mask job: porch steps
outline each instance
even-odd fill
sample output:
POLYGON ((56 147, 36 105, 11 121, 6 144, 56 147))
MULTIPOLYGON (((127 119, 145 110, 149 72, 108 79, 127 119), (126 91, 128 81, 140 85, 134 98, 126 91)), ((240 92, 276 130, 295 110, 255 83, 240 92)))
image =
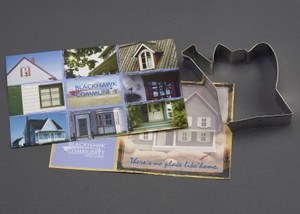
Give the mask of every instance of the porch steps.
POLYGON ((152 130, 163 128, 169 128, 173 127, 171 125, 171 120, 166 120, 168 121, 158 121, 142 123, 139 127, 133 129, 135 130, 133 131, 152 130))

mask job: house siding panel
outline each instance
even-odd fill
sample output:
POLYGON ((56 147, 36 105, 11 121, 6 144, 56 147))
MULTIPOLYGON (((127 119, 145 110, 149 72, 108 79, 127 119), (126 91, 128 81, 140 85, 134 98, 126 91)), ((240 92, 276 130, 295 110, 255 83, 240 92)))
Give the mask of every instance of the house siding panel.
POLYGON ((197 118, 200 117, 210 117, 211 119, 211 127, 208 128, 214 130, 216 129, 216 116, 214 112, 209 108, 199 96, 195 94, 192 98, 188 100, 185 104, 187 111, 188 116, 193 118, 193 123, 191 127, 189 128, 194 129, 205 129, 203 128, 199 128, 197 125, 197 118), (200 110, 201 108, 201 112, 200 110))
POLYGON ((41 108, 40 103, 39 84, 26 84, 28 85, 23 85, 21 86, 22 90, 23 104, 23 108, 24 114, 39 112, 44 112, 56 110, 64 110, 65 108, 65 106, 52 107, 46 108, 41 108))

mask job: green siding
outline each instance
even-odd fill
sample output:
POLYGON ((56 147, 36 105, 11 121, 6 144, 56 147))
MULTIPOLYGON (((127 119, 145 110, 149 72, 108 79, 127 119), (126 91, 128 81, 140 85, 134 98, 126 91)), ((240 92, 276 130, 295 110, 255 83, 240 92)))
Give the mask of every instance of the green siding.
POLYGON ((22 96, 21 90, 21 86, 11 86, 9 87, 8 88, 8 96, 9 114, 11 116, 15 115, 19 115, 23 114, 22 96))

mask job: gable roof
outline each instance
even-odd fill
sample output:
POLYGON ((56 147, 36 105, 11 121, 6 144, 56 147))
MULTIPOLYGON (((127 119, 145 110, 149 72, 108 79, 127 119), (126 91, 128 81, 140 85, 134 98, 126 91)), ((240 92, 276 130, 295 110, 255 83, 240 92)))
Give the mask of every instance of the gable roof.
POLYGON ((218 109, 216 109, 205 100, 203 96, 201 96, 197 91, 193 93, 185 100, 185 102, 189 101, 192 97, 196 96, 200 98, 214 113, 218 115, 220 112, 218 112, 218 109))
POLYGON ((153 53, 160 52, 164 52, 155 44, 157 43, 145 42, 147 43, 143 43, 139 45, 136 49, 136 50, 133 55, 133 57, 137 57, 137 56, 141 51, 142 50, 147 49, 151 51, 153 53))
POLYGON ((48 72, 46 71, 38 65, 25 57, 22 57, 16 65, 12 68, 11 69, 7 74, 7 77, 20 63, 24 60, 26 60, 33 65, 37 67, 42 71, 48 75, 52 77, 48 79, 51 79, 56 80, 56 77, 52 75, 48 72))
MULTIPOLYGON (((45 124, 48 119, 48 118, 46 119, 30 119, 28 120, 28 124, 34 128, 36 130, 41 130, 45 124)), ((50 118, 49 118, 53 123, 56 127, 57 129, 62 130, 62 127, 60 125, 50 118)))
POLYGON ((156 63, 155 69, 174 68, 178 68, 177 61, 177 55, 176 50, 175 43, 173 39, 164 39, 162 40, 155 40, 142 43, 136 43, 124 44, 119 46, 120 53, 120 57, 121 69, 124 72, 129 72, 138 71, 139 67, 137 61, 136 55, 141 49, 143 47, 147 48, 157 53, 162 53, 158 60, 157 65, 156 63))

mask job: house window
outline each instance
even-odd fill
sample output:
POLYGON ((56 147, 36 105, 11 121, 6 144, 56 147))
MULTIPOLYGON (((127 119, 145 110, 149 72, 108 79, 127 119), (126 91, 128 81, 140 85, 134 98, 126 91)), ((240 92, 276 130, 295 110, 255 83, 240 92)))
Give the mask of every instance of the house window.
POLYGON ((39 139, 48 139, 49 138, 49 134, 39 134, 39 139))
POLYGON ((182 134, 182 141, 186 142, 187 140, 187 134, 188 133, 184 132, 182 134))
POLYGON ((140 70, 153 69, 154 67, 154 60, 153 53, 147 50, 142 50, 144 51, 141 51, 138 57, 139 58, 140 70))
POLYGON ((191 132, 189 132, 179 131, 178 134, 178 140, 182 142, 187 142, 191 141, 191 132))
POLYGON ((153 137, 153 133, 143 133, 139 135, 139 139, 143 141, 151 141, 153 137))
POLYGON ((152 97, 155 99, 165 98, 169 98, 172 97, 172 88, 171 84, 174 84, 168 81, 159 81, 153 80, 148 82, 148 87, 150 91, 151 94, 152 92, 152 97))
POLYGON ((62 85, 60 84, 54 84, 56 85, 51 85, 39 86, 40 98, 40 102, 41 108, 46 108, 51 107, 60 106, 64 105, 62 91, 62 85))
POLYGON ((63 134, 61 133, 55 133, 55 138, 63 138, 63 134))
POLYGON ((113 112, 106 112, 104 113, 99 113, 97 114, 98 128, 98 133, 101 134, 107 134, 114 133, 116 132, 114 116, 113 112))
POLYGON ((210 142, 210 133, 206 132, 197 132, 197 141, 201 143, 205 143, 210 142))
POLYGON ((211 118, 209 117, 198 117, 197 126, 201 128, 207 128, 211 127, 211 118))
POLYGON ((21 67, 20 70, 20 76, 23 77, 31 76, 30 67, 28 66, 23 66, 25 67, 21 67))

